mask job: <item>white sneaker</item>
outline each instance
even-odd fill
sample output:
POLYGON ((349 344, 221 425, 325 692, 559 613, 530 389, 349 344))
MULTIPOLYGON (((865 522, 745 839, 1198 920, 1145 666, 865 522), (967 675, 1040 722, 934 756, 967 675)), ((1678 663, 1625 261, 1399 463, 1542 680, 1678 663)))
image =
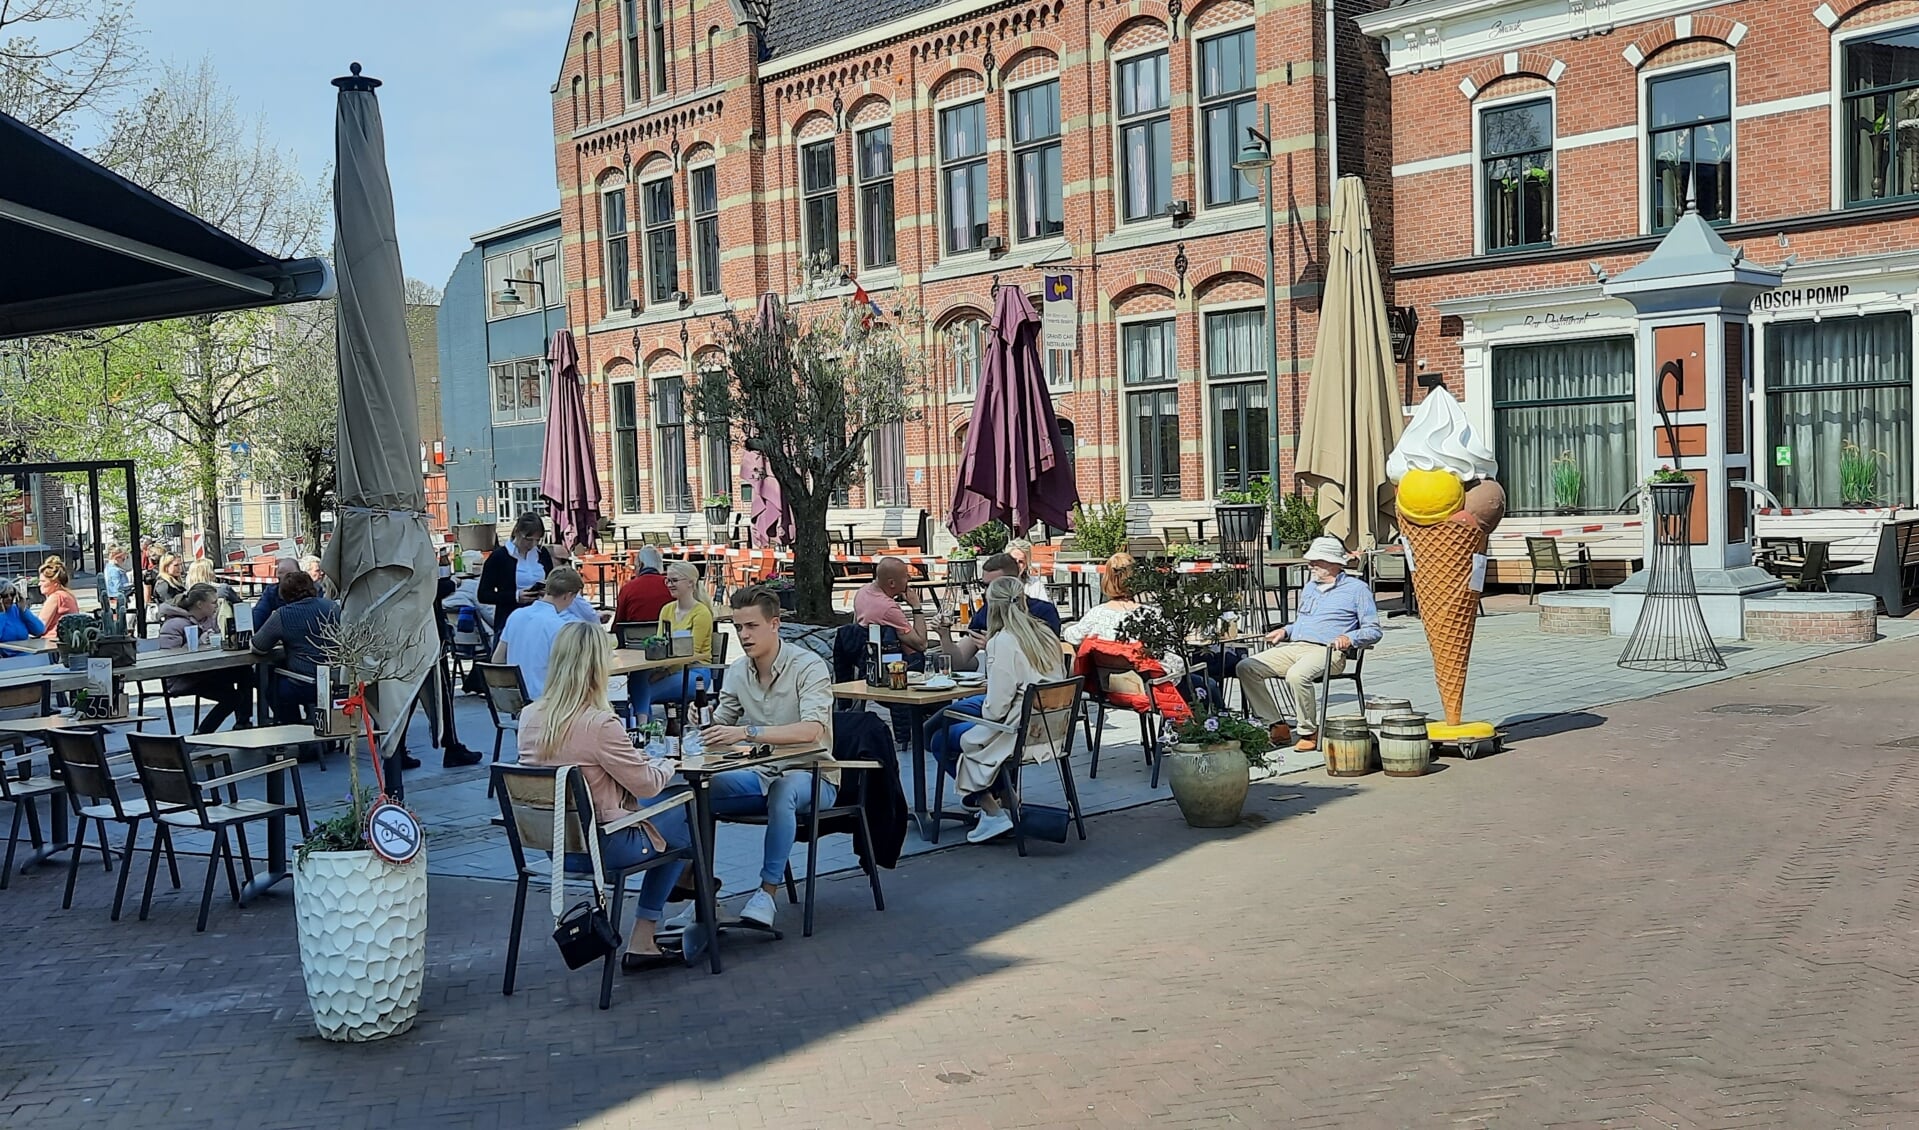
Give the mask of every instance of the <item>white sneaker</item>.
POLYGON ((666 919, 660 925, 660 929, 664 931, 683 931, 695 923, 697 916, 698 905, 697 900, 690 900, 686 905, 685 909, 666 919))
POLYGON ((740 912, 740 918, 769 928, 774 924, 777 906, 773 898, 762 889, 754 891, 740 912))
POLYGON ((1003 809, 996 815, 982 814, 972 829, 967 833, 966 838, 969 843, 982 843, 1011 831, 1014 825, 1013 819, 1007 810, 1003 809))

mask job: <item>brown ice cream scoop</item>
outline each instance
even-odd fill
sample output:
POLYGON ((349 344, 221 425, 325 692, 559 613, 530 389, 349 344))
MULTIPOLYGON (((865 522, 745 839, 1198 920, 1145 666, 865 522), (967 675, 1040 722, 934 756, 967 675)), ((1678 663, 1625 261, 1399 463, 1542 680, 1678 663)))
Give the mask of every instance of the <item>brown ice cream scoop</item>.
POLYGON ((1467 486, 1463 500, 1463 509, 1477 520, 1483 535, 1489 536, 1503 519, 1507 507, 1506 492, 1497 481, 1490 479, 1480 479, 1467 486))

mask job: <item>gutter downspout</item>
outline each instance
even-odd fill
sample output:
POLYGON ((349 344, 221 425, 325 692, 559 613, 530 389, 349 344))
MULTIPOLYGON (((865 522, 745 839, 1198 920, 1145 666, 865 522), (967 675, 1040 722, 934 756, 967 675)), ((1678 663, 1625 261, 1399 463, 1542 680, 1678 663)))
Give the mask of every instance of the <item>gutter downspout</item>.
POLYGON ((1325 0, 1326 26, 1325 32, 1328 141, 1328 195, 1326 199, 1329 208, 1339 176, 1337 67, 1336 54, 1336 0, 1325 0))

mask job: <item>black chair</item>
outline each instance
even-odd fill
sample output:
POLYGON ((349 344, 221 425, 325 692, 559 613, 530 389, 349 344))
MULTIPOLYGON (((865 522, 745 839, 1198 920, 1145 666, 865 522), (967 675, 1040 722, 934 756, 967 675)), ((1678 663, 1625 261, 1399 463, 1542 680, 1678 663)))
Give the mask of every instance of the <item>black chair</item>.
MULTIPOLYGON (((951 718, 1016 736, 1016 747, 1002 764, 994 784, 996 790, 1004 782, 1014 820, 1014 834, 1018 855, 1026 857, 1020 778, 1024 764, 1051 760, 1057 763, 1062 790, 1080 841, 1086 840, 1083 814, 1071 768, 1071 745, 1085 700, 1083 677, 1029 685, 1025 690, 1016 723, 995 722, 975 715, 944 711, 951 718)), ((936 774, 934 813, 942 812, 946 772, 936 774)), ((932 842, 938 844, 939 826, 936 818, 932 842)))
POLYGON ((1813 540, 1805 543, 1803 558, 1795 575, 1788 578, 1790 588, 1794 591, 1809 591, 1828 592, 1829 586, 1826 575, 1830 567, 1830 548, 1828 542, 1813 540))
MULTIPOLYGON (((1348 668, 1337 673, 1333 672, 1334 645, 1328 643, 1326 647, 1325 658, 1321 676, 1315 680, 1317 705, 1315 736, 1323 735, 1325 721, 1332 692, 1332 683, 1336 681, 1348 681, 1352 683, 1357 701, 1363 707, 1365 700, 1363 685, 1363 666, 1371 646, 1344 649, 1343 654, 1348 661, 1348 668)), ((1303 722, 1298 716, 1298 705, 1292 694, 1290 687, 1283 678, 1267 680, 1285 693, 1286 700, 1293 703, 1295 723, 1303 722)))
POLYGON ((1563 558, 1559 550, 1558 542, 1552 537, 1527 536, 1525 540, 1531 571, 1528 598, 1529 603, 1536 601, 1537 587, 1541 573, 1551 573, 1558 588, 1564 589, 1571 580, 1592 586, 1592 564, 1585 548, 1580 546, 1577 557, 1570 561, 1563 558))
MULTIPOLYGON (((244 825, 298 816, 303 836, 310 834, 310 824, 296 758, 286 758, 254 768, 202 780, 196 770, 196 757, 180 736, 134 732, 127 734, 128 745, 143 788, 156 811, 155 842, 149 864, 140 917, 147 918, 159 856, 163 846, 172 860, 172 831, 177 828, 209 832, 214 837, 214 849, 209 856, 196 932, 206 930, 216 872, 222 863, 234 904, 245 906, 244 892, 235 875, 230 829, 237 838, 247 883, 255 877, 244 825), (236 796, 238 782, 283 773, 290 775, 295 801, 290 804, 236 796), (220 786, 229 788, 226 800, 219 797, 220 786)), ((176 888, 179 884, 177 870, 172 874, 176 888)))
POLYGON ((70 839, 67 882, 61 908, 70 910, 89 820, 95 825, 105 870, 112 871, 112 853, 106 830, 107 823, 123 824, 127 830, 121 853, 122 867, 111 912, 112 921, 119 919, 141 822, 154 814, 147 798, 122 795, 121 786, 134 778, 130 775, 115 777, 112 761, 106 750, 104 729, 74 729, 48 731, 55 765, 50 766, 66 790, 75 819, 70 839))
MULTIPOLYGON (((517 735, 519 715, 531 701, 519 666, 507 664, 476 663, 473 668, 480 673, 485 693, 485 699, 496 733, 491 762, 499 763, 505 734, 512 730, 517 735)), ((489 780, 489 795, 492 795, 493 782, 489 780)))
MULTIPOLYGON (((515 899, 502 992, 510 996, 514 991, 529 881, 534 878, 551 879, 550 855, 556 850, 587 853, 586 835, 598 836, 604 861, 606 836, 636 826, 642 821, 693 802, 693 793, 684 790, 663 795, 644 808, 605 825, 592 818, 593 808, 589 788, 580 772, 569 774, 566 799, 556 799, 556 767, 497 763, 491 767, 492 790, 499 800, 501 818, 515 865, 515 899), (566 804, 565 844, 553 844, 554 804, 566 804), (528 849, 549 856, 548 866, 536 869, 529 862, 528 849)), ((688 848, 660 852, 631 867, 606 869, 602 879, 612 892, 608 912, 616 929, 621 927, 626 878, 678 860, 688 861, 695 877, 699 920, 706 928, 710 972, 721 972, 717 932, 712 929, 707 910, 713 897, 700 829, 694 827, 688 848)), ((599 1008, 609 1009, 617 952, 608 954, 603 963, 599 1008)), ((696 824, 689 810, 689 824, 696 824)))
MULTIPOLYGON (((29 748, 29 736, 15 734, 0 740, 0 748, 12 748, 12 754, 0 756, 0 801, 12 805, 13 815, 4 866, 0 864, 0 891, 8 888, 23 819, 28 825, 32 845, 37 850, 45 845, 38 813, 39 798, 56 796, 64 791, 64 785, 52 773, 50 764, 47 775, 36 775, 33 770, 35 755, 29 748)), ((50 681, 39 681, 0 688, 0 719, 18 719, 42 717, 50 713, 50 681)))
POLYGON ((1177 684, 1177 678, 1165 676, 1149 680, 1124 661, 1096 651, 1089 659, 1094 678, 1093 684, 1084 686, 1084 693, 1090 705, 1098 707, 1097 717, 1089 710, 1085 715, 1091 758, 1089 777, 1096 780, 1103 737, 1103 724, 1108 710, 1119 710, 1137 715, 1139 721, 1143 753, 1151 770, 1150 787, 1157 788, 1162 760, 1159 756, 1159 733, 1163 726, 1163 716, 1158 708, 1155 687, 1177 684), (1144 708, 1114 702, 1110 696, 1115 693, 1141 697, 1148 705, 1144 708))

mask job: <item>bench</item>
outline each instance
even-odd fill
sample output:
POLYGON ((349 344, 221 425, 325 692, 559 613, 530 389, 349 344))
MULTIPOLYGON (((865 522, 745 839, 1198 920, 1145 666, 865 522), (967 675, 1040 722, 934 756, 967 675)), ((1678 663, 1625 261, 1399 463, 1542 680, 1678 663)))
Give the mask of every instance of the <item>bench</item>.
POLYGON ((889 548, 912 549, 927 552, 930 533, 930 515, 926 510, 905 508, 836 508, 829 510, 827 522, 828 531, 835 543, 843 543, 850 529, 854 545, 849 548, 855 551, 870 551, 889 548))
POLYGON ((1880 529, 1876 550, 1871 566, 1857 571, 1831 573, 1828 577, 1830 591, 1871 595, 1877 599, 1882 614, 1894 617, 1902 616, 1919 601, 1919 519, 1886 522, 1880 529))

